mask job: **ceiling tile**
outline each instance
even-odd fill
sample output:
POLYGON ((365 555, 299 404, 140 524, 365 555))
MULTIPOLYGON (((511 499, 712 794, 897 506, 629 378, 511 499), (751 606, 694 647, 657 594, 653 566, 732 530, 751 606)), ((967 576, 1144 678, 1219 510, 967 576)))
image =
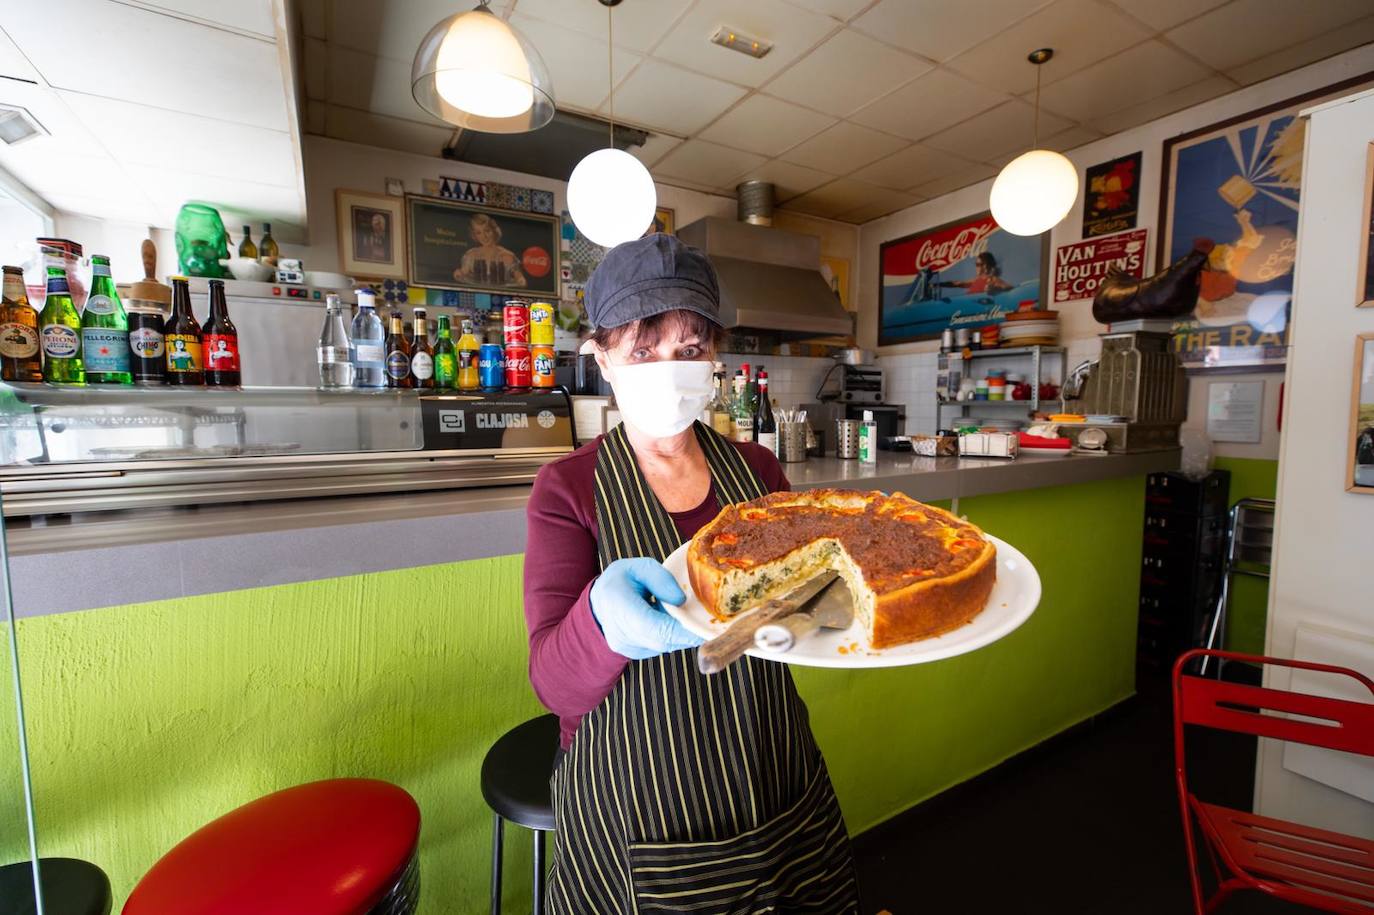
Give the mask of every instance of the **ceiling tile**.
MULTIPOLYGON (((1029 149, 1032 143, 1035 115, 1033 106, 1018 99, 1014 99, 924 140, 924 144, 968 158, 977 157, 981 161, 993 161, 1008 151, 1029 149)), ((1067 129, 1071 122, 1042 110, 1039 119, 1040 136, 1049 136, 1067 129)))
MULTIPOLYGON (((1152 40, 1126 50, 1042 89, 1041 100, 1044 108, 1080 121, 1091 120, 1201 81, 1212 74, 1206 68, 1187 56, 1157 40, 1152 40)), ((1025 96, 1026 101, 1033 99, 1033 93, 1025 96)))
POLYGON ((445 123, 424 111, 414 99, 411 93, 409 66, 398 61, 380 57, 340 46, 330 46, 327 68, 328 101, 334 104, 439 126, 445 123))
POLYGON ((931 69, 931 64, 845 28, 771 82, 765 89, 769 94, 836 115, 844 115, 931 69))
POLYGON ((751 0, 746 4, 731 0, 699 0, 654 49, 654 56, 743 85, 760 86, 813 47, 837 25, 832 19, 776 0, 751 0), (719 27, 729 27, 745 34, 772 42, 772 51, 760 59, 712 44, 709 40, 719 27))
POLYGON ((6 77, 17 80, 37 81, 41 78, 37 71, 4 31, 0 27, 0 77, 6 77))
MULTIPOLYGON (((734 180, 738 183, 748 180, 758 180, 770 182, 775 185, 775 198, 779 203, 804 193, 834 179, 835 175, 783 161, 779 159, 773 159, 739 174, 734 180)), ((721 188, 733 193, 735 187, 721 188)))
POLYGON ((1374 17, 1368 17, 1338 28, 1312 39, 1294 44, 1227 71, 1227 75, 1242 85, 1249 85, 1339 53, 1363 44, 1374 42, 1374 17))
POLYGON ((747 92, 743 88, 647 58, 630 75, 616 90, 614 98, 615 111, 620 116, 637 123, 679 134, 694 133, 713 120, 742 97, 747 92))
POLYGON ((840 178, 786 202, 784 208, 823 217, 836 218, 841 213, 888 199, 892 191, 849 178, 840 178))
POLYGON ((271 0, 236 0, 228 4, 220 0, 142 0, 142 5, 220 25, 257 34, 275 40, 275 27, 271 0))
POLYGON ((1109 0, 1115 5, 1157 31, 1164 31, 1229 1, 1230 0, 1151 0, 1147 3, 1143 3, 1138 0, 1109 0))
POLYGON ((941 67, 932 71, 879 99, 850 116, 849 120, 912 139, 919 139, 931 135, 1007 100, 1006 94, 973 83, 941 67))
POLYGON ((1166 37, 1180 47, 1217 69, 1227 70, 1315 37, 1342 25, 1369 16, 1371 8, 1369 0, 1322 0, 1318 2, 1293 2, 1289 0, 1236 0, 1168 32, 1166 37))
MULTIPOLYGON (((691 0, 652 0, 652 2, 626 3, 613 8, 615 46, 642 52, 648 51, 667 31, 674 22, 690 4, 691 0)), ((570 2, 566 0, 519 0, 513 20, 530 16, 597 38, 604 48, 608 25, 607 8, 598 3, 570 2)), ((538 45, 541 55, 548 53, 544 45, 538 45)))
POLYGON ((326 100, 328 92, 328 84, 327 79, 328 69, 329 47, 324 40, 306 37, 303 41, 303 52, 301 66, 303 75, 305 99, 326 100))
POLYGON ((847 20, 868 6, 873 0, 790 0, 793 4, 843 21, 847 20))
POLYGON ((681 179, 713 187, 725 186, 745 170, 756 167, 765 161, 763 157, 756 154, 733 149, 697 139, 691 139, 681 144, 661 160, 655 167, 655 173, 671 178, 681 179))
POLYGON ((976 163, 943 151, 919 145, 913 145, 854 172, 853 177, 873 184, 895 189, 908 189, 946 175, 969 169, 976 163))
POLYGON ((1230 79, 1220 76, 1214 76, 1178 90, 1154 98, 1144 103, 1117 110, 1095 119, 1090 125, 1106 134, 1113 134, 1184 109, 1235 90, 1236 86, 1230 79))
POLYGON ((861 223, 873 220, 921 202, 924 198, 914 194, 903 192, 890 192, 888 196, 883 199, 862 205, 853 210, 843 212, 838 218, 846 222, 861 223))
MULTIPOLYGON (((1040 148, 1063 152, 1102 138, 1102 133, 1087 127, 1075 125, 1064 131, 1047 138, 1041 138, 1040 148)), ((1003 153, 994 159, 990 159, 987 163, 999 171, 1007 164, 1028 151, 1020 147, 1003 153)))
POLYGON ((87 129, 85 124, 57 93, 40 84, 6 81, 0 94, 0 102, 25 108, 49 135, 32 138, 12 147, 0 142, 0 161, 4 161, 6 150, 24 156, 45 155, 47 149, 52 148, 77 156, 105 158, 108 154, 99 142, 97 134, 87 129))
MULTIPOLYGON (((128 193, 120 198, 91 198, 64 193, 44 194, 44 199, 57 210, 98 219, 106 219, 123 223, 171 226, 171 222, 165 221, 163 208, 149 199, 138 190, 130 186, 128 193)), ((122 268, 117 266, 116 270, 122 272, 122 268)))
MULTIPOLYGON (((468 3, 456 4, 450 0, 327 0, 327 29, 329 42, 411 64, 422 39, 436 24, 457 13, 472 8, 468 3)), ((490 5, 493 12, 505 18, 512 4, 510 0, 495 0, 490 5)))
POLYGON ((643 145, 626 150, 650 168, 670 151, 682 142, 682 138, 664 134, 650 134, 643 145))
POLYGON ((835 118, 767 96, 756 94, 747 98, 700 133, 702 138, 738 148, 771 156, 776 155, 836 122, 835 118))
POLYGON ((167 216, 158 224, 171 225, 180 206, 189 201, 198 201, 215 205, 229 224, 260 220, 298 222, 304 210, 297 189, 270 186, 242 179, 214 178, 161 167, 143 166, 129 166, 128 170, 135 183, 144 190, 167 216))
MULTIPOLYGON (((552 80, 556 102, 559 107, 569 106, 586 111, 595 111, 605 100, 608 92, 607 45, 603 39, 588 37, 567 29, 524 16, 517 10, 509 20, 523 31, 539 50, 552 80)), ((614 57, 614 78, 618 84, 643 58, 638 54, 617 47, 614 57)), ((409 94, 409 69, 407 65, 407 94, 409 94)))
MULTIPOLYGON (((933 60, 943 61, 977 44, 994 31, 1007 27, 1051 0, 979 0, 975 10, 966 0, 882 0, 855 20, 854 27, 881 40, 906 48, 933 60)), ((1031 48, 1021 51, 1022 58, 1031 48)))
POLYGON ((1098 0, 1059 0, 949 61, 951 68, 976 81, 1006 92, 1019 93, 1034 88, 1037 68, 1027 61, 1027 55, 1037 48, 1053 48, 1053 60, 1043 65, 1042 81, 1047 85, 1150 37, 1150 31, 1114 7, 1098 0))
POLYGON ((997 174, 997 169, 987 165, 979 164, 964 170, 917 186, 913 192, 927 199, 932 199, 990 178, 997 174))
POLYGON ((300 18, 303 33, 305 37, 323 39, 327 38, 325 9, 327 0, 297 0, 296 5, 300 18))
POLYGON ((857 125, 843 121, 783 154, 784 160, 835 174, 845 174, 889 154, 906 145, 907 141, 857 125))
POLYGON ((452 129, 419 123, 415 121, 393 118, 332 104, 326 107, 324 135, 338 139, 437 157, 452 135, 452 129))

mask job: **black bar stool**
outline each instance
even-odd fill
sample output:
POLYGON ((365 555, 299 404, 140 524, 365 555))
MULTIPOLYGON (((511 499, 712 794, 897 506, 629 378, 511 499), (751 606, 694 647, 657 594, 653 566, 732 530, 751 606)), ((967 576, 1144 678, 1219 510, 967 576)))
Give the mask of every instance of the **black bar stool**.
POLYGON ((557 716, 548 714, 525 722, 509 731, 494 743, 484 758, 481 773, 481 787, 484 799, 494 812, 491 905, 492 915, 500 915, 501 898, 504 821, 508 820, 534 831, 533 884, 533 914, 543 915, 545 874, 544 834, 555 829, 550 784, 553 765, 559 746, 559 722, 557 716))
MULTIPOLYGON (((100 868, 83 860, 67 858, 39 858, 39 866, 45 912, 51 915, 109 915, 112 905, 111 887, 108 878, 100 868)), ((10 915, 33 915, 37 910, 34 898, 32 870, 29 860, 0 867, 0 910, 10 915)))

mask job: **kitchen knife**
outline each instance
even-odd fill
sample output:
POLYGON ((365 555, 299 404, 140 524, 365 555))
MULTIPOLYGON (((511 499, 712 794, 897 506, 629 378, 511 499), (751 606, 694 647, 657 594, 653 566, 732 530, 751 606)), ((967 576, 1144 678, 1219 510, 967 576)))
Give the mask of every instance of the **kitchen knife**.
POLYGON ((819 628, 836 629, 848 629, 854 618, 851 594, 847 585, 842 579, 835 578, 812 601, 799 611, 760 626, 755 633, 755 648, 772 653, 784 653, 791 650, 797 642, 819 628))
POLYGON ((698 668, 704 674, 718 673, 736 660, 754 645, 755 632, 761 626, 796 612, 835 580, 838 573, 832 570, 826 570, 782 597, 768 600, 737 618, 724 632, 701 645, 698 651, 698 668))

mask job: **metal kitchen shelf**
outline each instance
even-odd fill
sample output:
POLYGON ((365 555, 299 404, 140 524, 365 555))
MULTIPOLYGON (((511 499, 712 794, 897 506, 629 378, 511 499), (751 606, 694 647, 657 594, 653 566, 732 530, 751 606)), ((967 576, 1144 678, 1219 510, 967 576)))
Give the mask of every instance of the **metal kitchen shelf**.
MULTIPOLYGON (((960 417, 970 417, 970 409, 990 404, 1002 406, 1009 404, 1021 406, 1029 414, 1041 409, 1040 386, 1043 357, 1058 355, 1060 364, 1058 384, 1062 386, 1066 372, 1066 348, 1061 346, 1033 345, 1021 347, 1013 347, 970 351, 969 359, 999 357, 1028 357, 1033 361, 1028 375, 1032 388, 1032 398, 1025 400, 1010 400, 994 401, 986 400, 958 401, 944 400, 937 391, 937 427, 941 410, 950 406, 963 407, 960 417)), ((955 354, 941 354, 946 357, 955 354)))
POLYGON ((1039 345, 1029 346, 971 350, 968 358, 980 358, 996 356, 1007 356, 1049 354, 1062 354, 1066 352, 1066 348, 1061 346, 1039 345))

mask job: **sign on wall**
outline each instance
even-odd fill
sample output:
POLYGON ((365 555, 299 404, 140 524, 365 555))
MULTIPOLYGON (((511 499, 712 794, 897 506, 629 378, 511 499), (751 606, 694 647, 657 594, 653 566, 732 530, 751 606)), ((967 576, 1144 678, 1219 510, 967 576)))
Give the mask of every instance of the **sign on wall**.
POLYGON ((1141 151, 1086 168, 1082 238, 1089 238, 1111 234, 1134 228, 1137 224, 1139 205, 1139 185, 1142 157, 1141 151))
POLYGON ((1136 278, 1144 277, 1147 229, 1140 229, 1111 236, 1107 236, 1062 246, 1056 250, 1053 263, 1053 301, 1057 303, 1092 298, 1105 277, 1114 270, 1120 270, 1136 278))

